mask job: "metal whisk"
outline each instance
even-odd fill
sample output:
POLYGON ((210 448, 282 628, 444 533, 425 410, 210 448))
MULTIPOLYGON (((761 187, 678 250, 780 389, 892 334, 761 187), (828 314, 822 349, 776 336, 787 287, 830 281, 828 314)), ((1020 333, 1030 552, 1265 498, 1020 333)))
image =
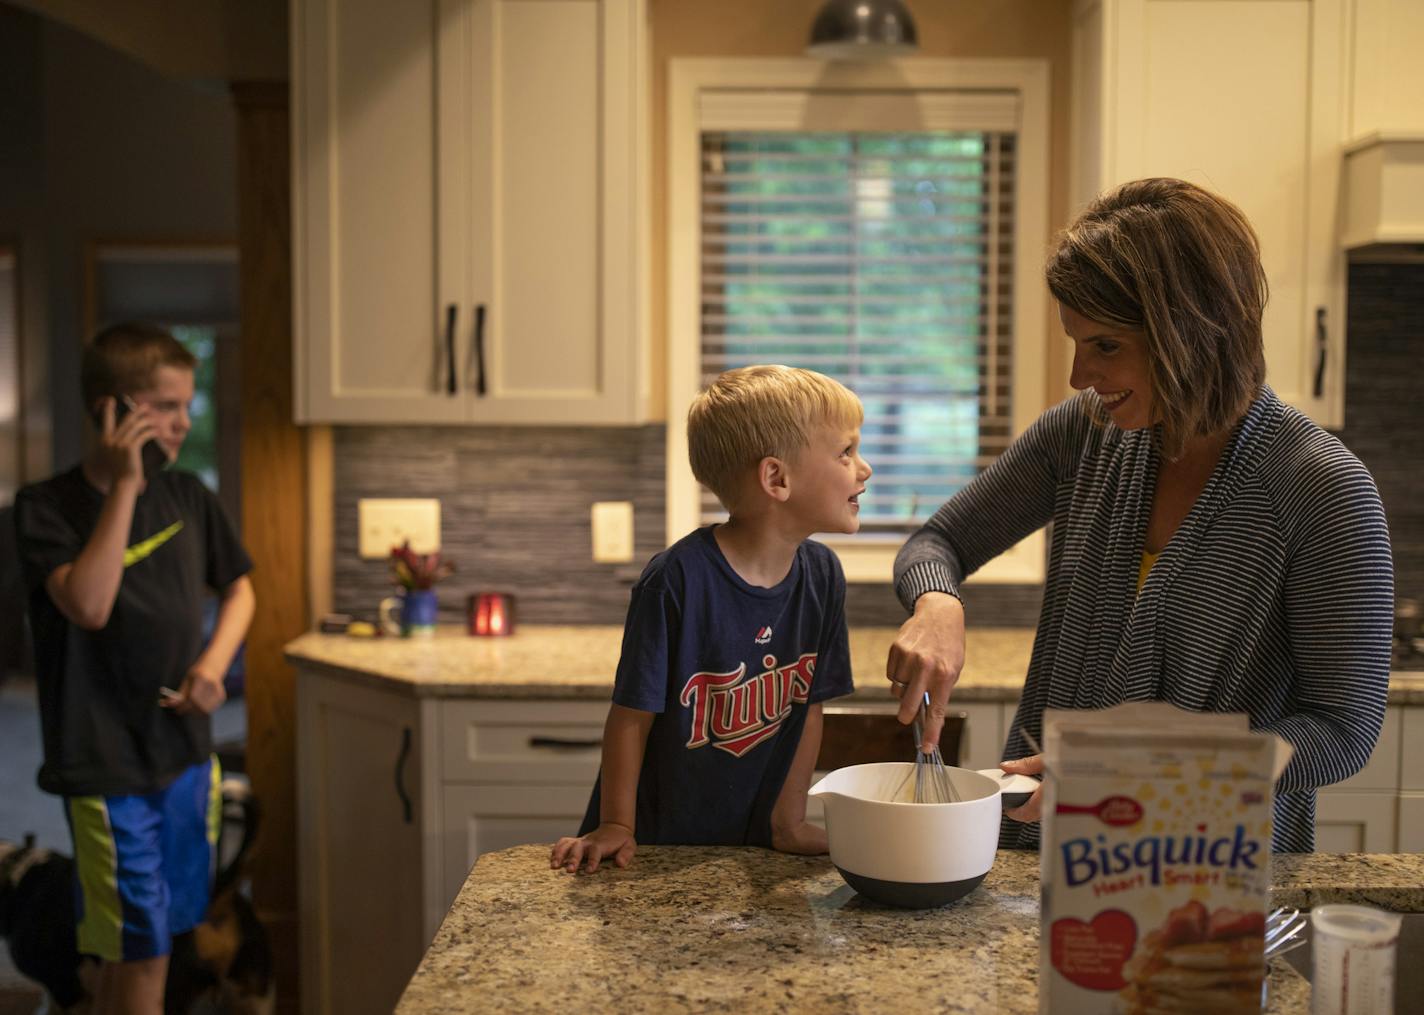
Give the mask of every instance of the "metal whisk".
POLYGON ((930 694, 925 691, 920 709, 915 718, 912 726, 916 751, 914 803, 942 803, 959 802, 959 797, 954 787, 937 744, 928 752, 921 751, 923 722, 930 704, 930 694))

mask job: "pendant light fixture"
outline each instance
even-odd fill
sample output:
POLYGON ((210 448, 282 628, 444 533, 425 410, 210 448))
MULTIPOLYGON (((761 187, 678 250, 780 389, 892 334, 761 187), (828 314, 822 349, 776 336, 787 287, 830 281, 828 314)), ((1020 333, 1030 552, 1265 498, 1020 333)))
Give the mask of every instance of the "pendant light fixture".
POLYGON ((810 41, 806 50, 807 55, 830 60, 878 60, 911 54, 917 49, 917 31, 908 10, 900 0, 826 0, 812 25, 810 41))

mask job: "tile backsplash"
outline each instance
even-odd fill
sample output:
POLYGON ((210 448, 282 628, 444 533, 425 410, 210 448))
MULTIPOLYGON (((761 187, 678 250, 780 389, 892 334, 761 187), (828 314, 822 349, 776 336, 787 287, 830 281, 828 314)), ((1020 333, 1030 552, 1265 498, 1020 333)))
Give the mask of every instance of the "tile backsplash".
POLYGON ((467 596, 474 591, 502 591, 516 594, 518 621, 544 624, 621 623, 627 605, 628 591, 645 561, 664 545, 663 428, 659 425, 627 428, 431 427, 342 427, 334 430, 334 607, 341 612, 368 616, 383 597, 393 594, 385 561, 358 559, 357 502, 362 497, 427 497, 440 499, 443 553, 456 564, 457 572, 439 586, 442 621, 460 621, 467 596), (592 562, 590 504, 610 499, 634 504, 634 564, 612 565, 592 562))
POLYGON ((1372 472, 1386 511, 1394 554, 1396 598, 1424 599, 1424 378, 1419 367, 1424 358, 1424 251, 1412 260, 1387 263, 1351 263, 1348 278, 1348 351, 1346 365, 1345 425, 1338 435, 1372 472))
MULTIPOLYGON (((664 547, 664 427, 658 424, 628 428, 424 427, 339 427, 334 432, 334 609, 363 617, 373 614, 381 598, 393 594, 385 562, 358 558, 357 501, 364 497, 437 497, 441 502, 442 545, 458 571, 440 586, 441 621, 459 622, 467 595, 477 590, 514 592, 521 622, 551 624, 621 624, 624 618, 630 589, 647 559, 664 547), (589 505, 602 500, 628 500, 634 504, 635 562, 623 566, 592 562, 589 505)), ((1036 586, 981 586, 976 589, 970 617, 993 617, 995 626, 1031 626, 1036 620, 1042 591, 1036 586)), ((897 626, 905 617, 888 584, 851 584, 846 603, 852 624, 897 626)))
MULTIPOLYGON (((640 427, 575 428, 563 427, 342 427, 335 430, 335 505, 334 606, 341 612, 370 616, 382 598, 392 593, 384 561, 361 561, 357 554, 357 500, 363 497, 435 497, 442 502, 442 544, 459 569, 441 588, 441 620, 459 622, 467 595, 477 589, 514 592, 522 622, 554 624, 621 624, 630 589, 646 560, 664 546, 664 428, 659 424, 640 427), (592 562, 589 510, 593 501, 631 500, 635 513, 635 561, 624 566, 592 562)), ((1389 516, 1400 596, 1424 597, 1424 437, 1421 432, 1424 385, 1416 369, 1424 350, 1424 262, 1351 265, 1345 441, 1374 473, 1389 516)), ((978 585, 969 598, 969 623, 992 617, 993 626, 1033 626, 1042 600, 1040 587, 978 585)), ((852 625, 899 624, 905 617, 888 584, 850 585, 846 605, 852 625)))

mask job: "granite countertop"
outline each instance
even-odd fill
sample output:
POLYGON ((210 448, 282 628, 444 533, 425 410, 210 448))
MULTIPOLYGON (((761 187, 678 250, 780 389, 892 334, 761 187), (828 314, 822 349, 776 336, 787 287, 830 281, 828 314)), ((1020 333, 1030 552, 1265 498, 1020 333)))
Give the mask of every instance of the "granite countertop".
MULTIPOLYGON (((623 634, 619 626, 521 626, 514 636, 499 638, 469 637, 460 626, 446 625, 430 638, 367 637, 304 633, 285 647, 286 659, 302 668, 378 687, 399 689, 418 696, 523 699, 578 699, 606 701, 610 697, 623 634)), ((1032 649, 1033 629, 970 627, 966 634, 966 663, 954 695, 955 702, 1017 701, 1032 649)), ((852 699, 891 701, 883 669, 897 627, 851 627, 850 646, 857 690, 852 699)), ((1424 670, 1393 674, 1390 687, 1389 704, 1424 704, 1424 670)))
MULTIPOLYGON (((476 1010, 665 1012, 669 1011, 806 1012, 874 1012, 895 1010, 1036 1013, 1039 916, 1038 853, 1001 851, 983 886, 955 904, 927 912, 896 910, 862 899, 846 886, 827 857, 805 858, 748 848, 642 847, 628 869, 607 868, 590 877, 548 870, 548 846, 524 846, 480 857, 396 1009, 407 1015, 435 1015, 476 1010)), ((1360 901, 1405 911, 1424 908, 1424 856, 1309 855, 1275 858, 1273 904, 1300 906, 1328 901, 1360 901)), ((1279 959, 1271 964, 1269 1012, 1294 1012, 1308 1009, 1309 986, 1279 959)))
MULTIPOLYGON (((622 629, 617 626, 525 626, 508 638, 469 637, 459 626, 442 626, 432 638, 369 638, 307 633, 285 646, 286 659, 304 668, 386 687, 400 687, 420 696, 609 700, 621 647, 622 629)), ((964 702, 1017 700, 1031 651, 1033 631, 1021 628, 971 628, 967 635, 967 660, 955 697, 964 702)), ((850 630, 850 646, 858 699, 890 701, 889 686, 884 677, 885 662, 898 628, 870 627, 850 630)))

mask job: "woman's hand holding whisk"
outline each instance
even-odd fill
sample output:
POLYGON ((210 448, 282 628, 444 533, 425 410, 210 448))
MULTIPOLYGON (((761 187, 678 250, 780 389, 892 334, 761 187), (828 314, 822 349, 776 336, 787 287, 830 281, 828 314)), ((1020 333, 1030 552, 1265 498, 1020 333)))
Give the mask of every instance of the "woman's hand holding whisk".
POLYGON ((915 604, 915 612, 902 626, 890 650, 887 662, 887 677, 892 683, 892 692, 900 698, 899 721, 908 725, 915 718, 926 690, 930 697, 923 732, 923 749, 927 751, 938 744, 951 692, 958 679, 964 663, 964 611, 959 599, 944 593, 930 592, 920 597, 915 604))

